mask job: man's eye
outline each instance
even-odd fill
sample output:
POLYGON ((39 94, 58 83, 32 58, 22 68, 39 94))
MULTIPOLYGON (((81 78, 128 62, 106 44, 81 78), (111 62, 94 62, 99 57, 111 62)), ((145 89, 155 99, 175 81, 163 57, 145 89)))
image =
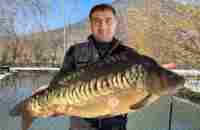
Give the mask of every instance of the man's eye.
POLYGON ((112 19, 106 19, 106 23, 108 24, 112 24, 112 19))
POLYGON ((100 20, 95 20, 96 25, 97 24, 101 24, 103 22, 100 20))
POLYGON ((101 20, 97 19, 93 19, 92 21, 94 22, 92 23, 99 24, 101 23, 101 20))
POLYGON ((94 22, 101 21, 101 19, 97 18, 93 18, 92 21, 94 22))
POLYGON ((112 18, 100 19, 94 18, 96 19, 93 19, 94 24, 99 25, 104 24, 111 25, 113 22, 112 18))

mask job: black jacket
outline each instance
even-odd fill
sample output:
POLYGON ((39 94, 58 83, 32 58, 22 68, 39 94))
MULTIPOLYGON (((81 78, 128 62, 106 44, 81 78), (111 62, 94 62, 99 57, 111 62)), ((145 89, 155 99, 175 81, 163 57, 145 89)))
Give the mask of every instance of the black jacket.
MULTIPOLYGON (((52 85, 58 81, 59 77, 63 77, 61 75, 65 72, 72 71, 89 64, 94 62, 102 58, 108 57, 114 55, 123 55, 127 57, 131 57, 133 58, 139 54, 131 48, 128 47, 124 45, 122 45, 120 41, 114 38, 112 42, 110 43, 98 43, 91 35, 86 42, 78 44, 75 45, 70 47, 66 54, 64 58, 64 61, 59 73, 55 76, 51 83, 52 85)), ((121 115, 112 118, 98 119, 87 119, 83 118, 71 117, 71 129, 80 125, 80 127, 84 125, 84 127, 92 127, 96 129, 102 128, 101 129, 101 130, 105 129, 109 129, 113 127, 113 125, 116 125, 120 127, 115 129, 118 130, 124 130, 126 126, 127 120, 127 115, 121 115)))

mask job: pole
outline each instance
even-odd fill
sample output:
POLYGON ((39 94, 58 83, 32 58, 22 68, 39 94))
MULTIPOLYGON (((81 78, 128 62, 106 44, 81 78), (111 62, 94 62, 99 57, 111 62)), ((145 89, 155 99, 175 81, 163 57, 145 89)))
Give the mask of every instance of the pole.
POLYGON ((170 105, 169 116, 168 129, 168 130, 172 130, 172 121, 173 107, 173 97, 171 95, 170 100, 170 105))
POLYGON ((66 20, 65 16, 66 18, 65 13, 65 0, 64 1, 64 8, 63 6, 64 10, 63 8, 64 12, 63 15, 64 13, 64 37, 63 50, 63 55, 65 55, 66 47, 66 20))

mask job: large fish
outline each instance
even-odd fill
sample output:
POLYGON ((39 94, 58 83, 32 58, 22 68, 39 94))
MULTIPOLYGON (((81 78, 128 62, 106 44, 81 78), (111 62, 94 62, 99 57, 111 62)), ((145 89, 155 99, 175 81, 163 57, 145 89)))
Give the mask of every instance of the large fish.
POLYGON ((113 56, 97 62, 88 66, 80 68, 80 69, 74 72, 69 72, 61 76, 56 84, 54 84, 44 89, 40 90, 31 96, 27 98, 18 104, 11 110, 10 114, 13 116, 22 115, 22 130, 27 130, 31 125, 34 118, 41 117, 46 117, 63 115, 84 117, 88 118, 109 117, 126 113, 137 110, 154 102, 161 96, 165 94, 169 94, 169 91, 177 89, 179 86, 183 86, 184 82, 184 78, 180 76, 175 73, 163 68, 150 58, 145 56, 140 55, 133 57, 126 57, 122 56, 113 56))

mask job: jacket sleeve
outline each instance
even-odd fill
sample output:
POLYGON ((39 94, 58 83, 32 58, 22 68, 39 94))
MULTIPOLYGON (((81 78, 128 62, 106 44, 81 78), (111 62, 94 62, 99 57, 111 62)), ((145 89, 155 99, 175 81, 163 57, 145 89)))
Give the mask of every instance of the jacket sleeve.
POLYGON ((63 75, 67 72, 69 72, 75 70, 75 64, 74 51, 74 47, 72 47, 74 46, 70 47, 68 51, 66 52, 62 66, 58 73, 56 73, 54 77, 52 79, 49 84, 49 86, 53 86, 58 83, 58 82, 62 77, 63 79, 63 75))

